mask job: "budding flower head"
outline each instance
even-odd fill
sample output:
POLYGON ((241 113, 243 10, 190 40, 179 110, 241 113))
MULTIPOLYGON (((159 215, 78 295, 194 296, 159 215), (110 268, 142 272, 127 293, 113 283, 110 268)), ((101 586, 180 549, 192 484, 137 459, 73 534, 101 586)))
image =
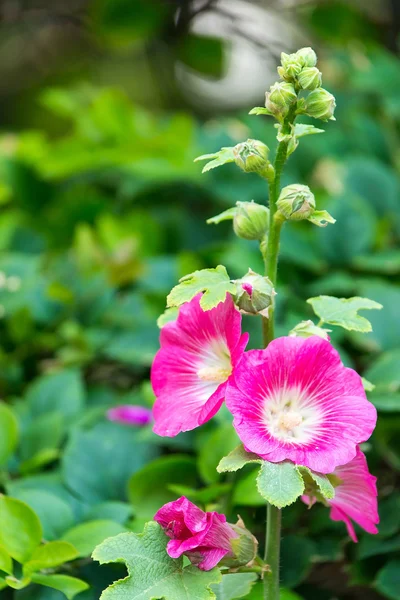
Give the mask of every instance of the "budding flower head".
POLYGON ((305 103, 305 113, 309 116, 325 121, 334 120, 334 111, 336 106, 335 97, 325 89, 319 88, 311 92, 308 96, 305 103))
POLYGON ((236 145, 233 150, 236 165, 246 172, 257 172, 261 174, 269 165, 268 157, 269 149, 265 144, 258 140, 247 139, 247 141, 236 145))
POLYGON ((298 58, 296 53, 291 54, 281 53, 281 67, 278 67, 278 72, 281 77, 286 81, 293 81, 301 71, 302 65, 298 58))
POLYGON ((284 217, 289 220, 301 220, 308 219, 314 211, 316 207, 315 198, 309 187, 304 185, 297 184, 293 184, 283 188, 277 202, 277 208, 284 217))
POLYGON ((249 240, 262 240, 268 230, 269 224, 269 209, 252 201, 253 202, 237 202, 235 215, 233 219, 233 228, 236 235, 241 238, 249 240))
POLYGON ((257 540, 249 530, 245 526, 243 520, 239 517, 237 524, 230 524, 231 528, 234 530, 238 537, 230 539, 233 556, 228 555, 221 560, 220 565, 234 568, 246 565, 252 562, 255 558, 257 554, 258 544, 257 540))
POLYGON ((270 91, 266 93, 266 97, 265 106, 276 116, 285 116, 289 110, 290 106, 297 100, 297 95, 294 86, 288 82, 278 82, 271 86, 270 91))
POLYGON ((261 315, 268 318, 270 309, 273 305, 276 293, 269 278, 262 276, 249 269, 248 273, 242 278, 235 281, 236 287, 235 302, 242 313, 252 315, 261 315))
POLYGON ((315 67, 317 60, 317 55, 311 47, 305 47, 300 49, 296 52, 296 56, 298 61, 302 67, 315 67))
POLYGON ((315 67, 307 67, 302 70, 298 76, 297 80, 301 88, 305 90, 313 90, 320 87, 322 82, 322 76, 320 71, 315 67))

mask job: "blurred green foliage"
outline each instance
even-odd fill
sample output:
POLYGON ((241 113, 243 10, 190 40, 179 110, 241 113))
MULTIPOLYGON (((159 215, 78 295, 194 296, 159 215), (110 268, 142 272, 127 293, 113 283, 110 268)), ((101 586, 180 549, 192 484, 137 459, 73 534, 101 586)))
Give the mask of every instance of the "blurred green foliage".
MULTIPOLYGON (((264 502, 255 489, 255 470, 251 464, 238 474, 217 474, 217 462, 238 444, 226 410, 199 430, 170 439, 157 438, 149 428, 131 428, 106 421, 107 408, 128 403, 151 406, 153 398, 148 380, 151 361, 158 347, 157 317, 165 310, 165 297, 183 274, 224 263, 232 279, 262 268, 257 246, 234 237, 230 222, 207 226, 206 219, 240 201, 267 201, 265 183, 255 175, 245 175, 232 164, 202 176, 193 158, 254 136, 274 147, 275 130, 267 117, 248 116, 246 111, 202 120, 187 110, 157 110, 134 103, 122 88, 73 83, 44 89, 37 97, 46 117, 41 128, 4 132, 0 140, 0 383, 3 402, 0 406, 0 480, 2 492, 27 504, 39 518, 45 541, 65 540, 75 548, 77 558, 56 572, 85 580, 91 587, 78 595, 83 600, 98 600, 101 590, 126 572, 121 565, 100 566, 87 559, 94 547, 107 537, 129 529, 139 533, 160 505, 183 494, 204 507, 214 506, 234 519, 238 511, 263 543, 264 502)), ((288 224, 283 231, 278 290, 278 333, 285 336, 299 320, 314 318, 306 299, 319 294, 368 297, 384 305, 384 310, 367 313, 374 331, 367 334, 335 330, 331 336, 345 363, 358 369, 376 388, 368 395, 379 411, 378 427, 366 449, 371 471, 379 477, 381 526, 377 537, 361 533, 357 547, 348 541, 343 524, 330 522, 327 509, 317 506, 309 512, 300 503, 285 509, 282 560, 282 597, 286 600, 371 600, 400 598, 400 373, 400 247, 400 60, 376 43, 380 35, 365 16, 339 2, 308 12, 308 24, 320 37, 328 87, 338 98, 337 123, 327 125, 325 134, 302 139, 285 172, 284 185, 297 181, 311 186, 321 207, 327 208, 338 222, 320 231, 309 224, 288 224)), ((108 48, 155 40, 165 29, 171 8, 160 2, 158 11, 141 0, 132 12, 128 1, 94 3, 93 30, 108 48)), ((185 34, 173 46, 174 55, 194 69, 215 77, 221 76, 221 40, 185 34)), ((53 579, 54 589, 45 586, 39 573, 36 580, 19 591, 6 588, 0 594, 4 600, 61 600, 63 581, 53 579)), ((243 326, 252 333, 252 347, 262 344, 259 320, 245 317, 243 326)), ((262 599, 261 588, 244 580, 242 597, 262 599)), ((16 578, 23 576, 18 565, 13 565, 16 578)))

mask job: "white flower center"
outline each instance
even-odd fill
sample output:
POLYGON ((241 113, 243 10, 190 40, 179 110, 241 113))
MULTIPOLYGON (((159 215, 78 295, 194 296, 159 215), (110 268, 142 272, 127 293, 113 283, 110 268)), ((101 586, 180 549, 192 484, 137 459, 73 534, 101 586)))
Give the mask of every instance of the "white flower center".
POLYGON ((196 371, 198 380, 205 397, 208 397, 214 393, 220 384, 226 381, 229 377, 232 371, 232 367, 230 353, 225 340, 221 339, 212 339, 199 353, 199 359, 196 371))
POLYGON ((312 398, 307 395, 304 390, 294 388, 288 389, 284 388, 273 392, 265 400, 263 411, 263 420, 269 433, 276 438, 286 442, 297 443, 306 443, 313 439, 318 432, 321 421, 321 415, 312 398))
POLYGON ((227 368, 211 367, 203 367, 198 370, 197 374, 200 379, 204 381, 215 382, 221 383, 227 380, 230 375, 232 371, 231 367, 227 368))

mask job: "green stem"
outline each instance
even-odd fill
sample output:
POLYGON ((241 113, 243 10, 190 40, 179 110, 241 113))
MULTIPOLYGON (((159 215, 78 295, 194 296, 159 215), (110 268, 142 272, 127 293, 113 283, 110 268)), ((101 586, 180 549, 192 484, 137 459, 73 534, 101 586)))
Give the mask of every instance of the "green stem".
MULTIPOLYGON (((281 176, 287 157, 288 141, 281 141, 278 146, 274 165, 275 173, 274 178, 270 185, 269 193, 270 225, 265 263, 265 271, 272 283, 276 288, 280 233, 284 220, 277 211, 276 204, 279 197, 281 176)), ((264 600, 279 600, 279 568, 281 525, 281 510, 267 503, 267 521, 265 551, 264 559, 268 564, 270 569, 264 578, 264 600)), ((263 318, 263 338, 265 348, 274 338, 274 310, 271 306, 268 318, 263 318)), ((282 127, 282 134, 288 134, 291 130, 291 125, 295 119, 296 103, 287 115, 282 127)))

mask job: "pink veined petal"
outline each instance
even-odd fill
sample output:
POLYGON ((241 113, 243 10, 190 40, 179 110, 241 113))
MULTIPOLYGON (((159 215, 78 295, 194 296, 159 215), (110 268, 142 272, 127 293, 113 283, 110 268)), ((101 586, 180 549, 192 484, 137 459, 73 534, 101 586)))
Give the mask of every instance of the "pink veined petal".
POLYGON ((338 507, 332 506, 330 513, 330 518, 334 521, 341 521, 345 523, 348 533, 353 542, 357 543, 358 539, 356 535, 354 527, 350 519, 346 514, 346 513, 339 509, 338 507))
POLYGON ((199 548, 199 553, 204 557, 202 561, 198 564, 198 568, 202 570, 207 571, 213 569, 230 551, 219 548, 214 548, 210 549, 204 548, 199 548))
POLYGON ((224 399, 226 384, 233 368, 241 358, 248 339, 247 334, 241 335, 241 315, 235 307, 231 296, 227 294, 225 301, 209 311, 203 311, 200 307, 201 293, 191 301, 181 307, 177 321, 165 324, 161 332, 161 347, 154 360, 151 373, 151 382, 157 398, 153 411, 155 422, 154 430, 157 434, 165 436, 174 436, 183 431, 191 430, 209 420, 219 409, 224 399))
POLYGON ((226 397, 227 406, 234 416, 234 426, 246 449, 271 462, 279 462, 287 459, 322 473, 329 473, 337 466, 347 463, 356 456, 356 446, 370 437, 376 423, 376 409, 366 398, 361 379, 355 371, 344 367, 337 352, 327 340, 315 336, 308 338, 285 337, 276 339, 264 350, 246 352, 228 382, 226 397))

